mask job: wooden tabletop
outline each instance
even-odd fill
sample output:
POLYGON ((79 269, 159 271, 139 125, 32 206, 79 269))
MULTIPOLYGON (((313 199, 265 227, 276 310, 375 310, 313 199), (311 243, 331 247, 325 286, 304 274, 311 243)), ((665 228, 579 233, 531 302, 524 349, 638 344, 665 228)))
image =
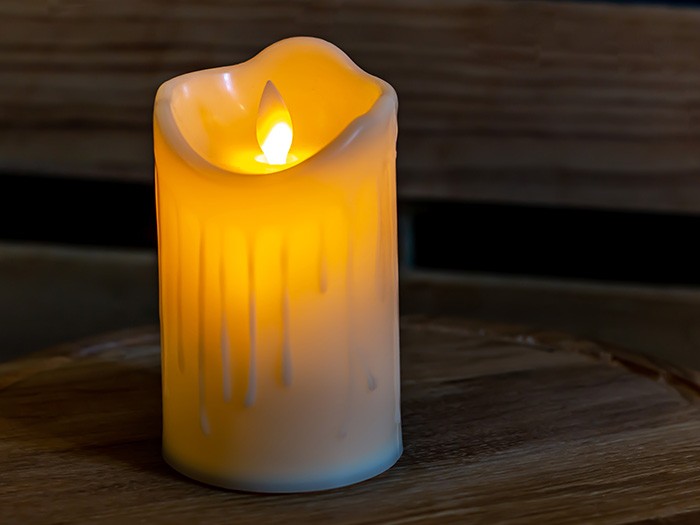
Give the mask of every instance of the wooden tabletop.
POLYGON ((29 358, 0 365, 0 523, 16 523, 222 523, 337 523, 342 524, 513 523, 700 524, 700 374, 663 365, 621 350, 560 334, 451 319, 417 317, 402 320, 403 407, 405 453, 397 465, 385 474, 361 484, 324 493, 276 496, 230 492, 202 485, 178 475, 163 462, 160 453, 160 363, 157 331, 153 328, 135 330, 35 354, 29 358))

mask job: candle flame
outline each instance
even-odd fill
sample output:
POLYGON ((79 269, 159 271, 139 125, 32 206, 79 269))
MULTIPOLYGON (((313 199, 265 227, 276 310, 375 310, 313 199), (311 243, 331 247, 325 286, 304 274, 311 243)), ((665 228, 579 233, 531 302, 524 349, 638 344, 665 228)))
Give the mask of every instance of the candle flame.
POLYGON ((293 131, 291 117, 279 92, 271 81, 267 81, 262 94, 258 111, 256 131, 258 144, 263 152, 266 162, 271 165, 285 165, 288 161, 288 155, 293 139, 293 131))

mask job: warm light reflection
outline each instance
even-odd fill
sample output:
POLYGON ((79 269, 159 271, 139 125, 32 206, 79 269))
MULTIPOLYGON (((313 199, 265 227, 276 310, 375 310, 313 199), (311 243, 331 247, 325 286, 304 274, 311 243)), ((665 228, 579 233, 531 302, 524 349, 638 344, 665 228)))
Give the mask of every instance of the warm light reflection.
POLYGON ((228 488, 264 492, 308 492, 359 482, 390 467, 402 451, 400 399, 395 180, 396 133, 396 94, 386 83, 363 72, 338 48, 314 38, 294 38, 277 44, 241 65, 183 75, 159 88, 155 103, 154 142, 156 171, 163 394, 163 453, 176 469, 199 480, 228 488))
POLYGON ((261 97, 258 113, 256 130, 258 143, 263 152, 265 161, 271 165, 285 165, 288 161, 288 156, 293 138, 293 131, 291 117, 282 97, 272 82, 267 81, 261 97))

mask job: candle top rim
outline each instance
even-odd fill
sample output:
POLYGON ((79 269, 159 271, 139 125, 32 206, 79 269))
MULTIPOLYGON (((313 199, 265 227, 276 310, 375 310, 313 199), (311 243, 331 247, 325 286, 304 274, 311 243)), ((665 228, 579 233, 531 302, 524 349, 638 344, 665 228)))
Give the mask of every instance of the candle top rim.
POLYGON ((237 176, 246 178, 267 179, 282 175, 288 177, 305 166, 318 162, 343 150, 353 142, 363 129, 383 120, 398 110, 398 98, 394 89, 389 83, 363 70, 350 57, 334 44, 316 37, 298 36, 284 39, 270 45, 248 60, 237 64, 212 68, 186 73, 172 78, 162 84, 157 91, 155 100, 154 115, 161 126, 161 132, 165 140, 171 144, 181 157, 199 172, 216 178, 237 176), (368 110, 347 123, 340 133, 328 143, 299 163, 267 173, 249 173, 221 166, 208 159, 197 151, 183 134, 172 110, 172 101, 174 92, 193 78, 204 75, 218 77, 254 63, 269 54, 276 52, 281 47, 300 44, 313 46, 326 53, 351 72, 372 83, 378 88, 379 94, 368 110))

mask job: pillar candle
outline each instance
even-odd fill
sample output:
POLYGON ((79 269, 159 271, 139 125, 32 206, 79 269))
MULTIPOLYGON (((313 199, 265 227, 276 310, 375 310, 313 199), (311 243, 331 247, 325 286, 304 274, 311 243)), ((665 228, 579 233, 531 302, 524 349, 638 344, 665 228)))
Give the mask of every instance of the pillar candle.
POLYGON ((195 479, 228 488, 267 492, 294 492, 333 488, 364 480, 390 468, 401 454, 395 176, 397 96, 389 84, 364 72, 336 47, 316 38, 292 38, 272 45, 245 63, 182 75, 164 83, 156 94, 154 120, 162 356, 164 457, 174 468, 195 479))

